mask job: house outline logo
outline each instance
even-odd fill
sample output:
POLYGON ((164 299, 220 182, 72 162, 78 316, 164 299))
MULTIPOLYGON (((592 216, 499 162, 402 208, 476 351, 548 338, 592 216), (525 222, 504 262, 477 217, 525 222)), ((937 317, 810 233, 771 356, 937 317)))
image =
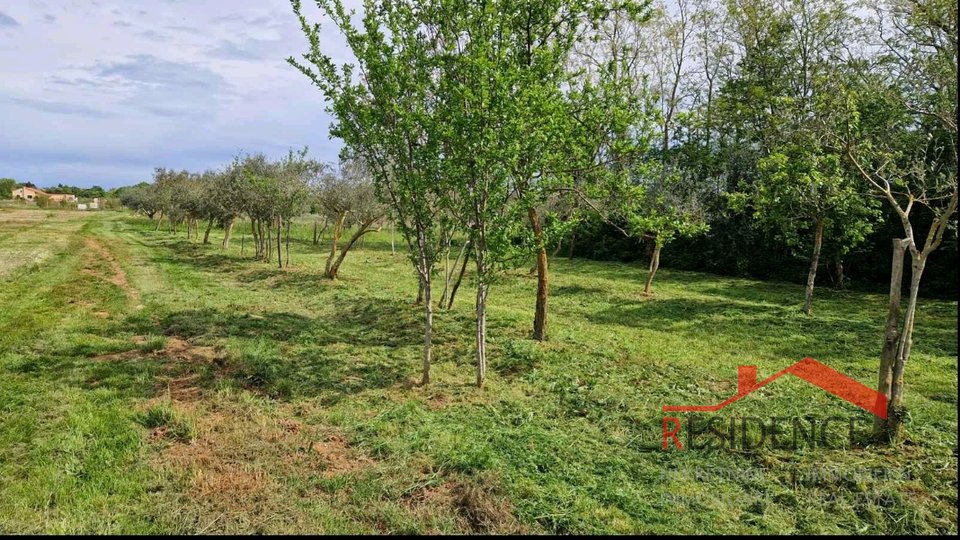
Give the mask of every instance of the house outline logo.
POLYGON ((736 394, 716 405, 666 405, 662 407, 662 412, 716 412, 745 397, 785 375, 790 374, 800 378, 882 419, 887 419, 887 396, 847 376, 812 358, 807 357, 757 383, 757 366, 738 366, 738 386, 736 394))

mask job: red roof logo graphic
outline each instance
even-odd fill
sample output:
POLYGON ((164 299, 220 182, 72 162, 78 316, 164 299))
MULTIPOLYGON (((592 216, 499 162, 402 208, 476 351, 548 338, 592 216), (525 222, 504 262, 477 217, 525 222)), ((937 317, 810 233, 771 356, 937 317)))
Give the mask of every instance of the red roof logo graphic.
POLYGON ((757 383, 757 366, 738 366, 738 388, 737 393, 719 404, 702 406, 662 406, 663 412, 716 412, 741 399, 756 390, 787 374, 791 374, 808 382, 883 419, 887 419, 887 396, 813 359, 808 357, 780 371, 757 383))

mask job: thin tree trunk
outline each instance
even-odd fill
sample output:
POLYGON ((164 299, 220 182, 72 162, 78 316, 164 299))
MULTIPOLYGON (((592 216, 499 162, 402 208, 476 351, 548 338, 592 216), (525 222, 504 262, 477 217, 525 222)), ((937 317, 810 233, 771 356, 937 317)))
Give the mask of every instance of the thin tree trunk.
POLYGON ((286 259, 285 266, 289 268, 290 260, 290 242, 291 222, 289 219, 287 222, 285 242, 286 259))
MULTIPOLYGON (((464 277, 470 255, 470 251, 469 250, 465 252, 463 261, 461 265, 458 277, 452 288, 450 296, 445 309, 452 309, 456 294, 461 284, 464 277)), ((468 245, 469 241, 465 244, 468 245)))
POLYGON ((549 285, 548 262, 543 230, 539 215, 534 207, 527 210, 537 246, 537 258, 536 262, 537 282, 537 288, 535 312, 533 331, 533 339, 543 342, 547 340, 547 316, 549 285))
POLYGON ((235 218, 232 217, 228 219, 225 225, 225 231, 224 238, 222 244, 222 249, 228 249, 230 242, 235 221, 235 218))
POLYGON ((844 265, 842 259, 838 259, 835 261, 836 283, 836 289, 845 289, 845 284, 844 265))
POLYGON ((264 262, 270 262, 273 258, 273 218, 263 221, 263 230, 260 231, 260 237, 263 241, 264 245, 264 251, 263 258, 264 262))
POLYGON ((430 370, 431 364, 432 342, 433 308, 432 303, 432 285, 428 271, 421 279, 421 288, 423 292, 424 299, 423 303, 425 320, 422 377, 421 383, 426 386, 430 381, 430 370))
POLYGON ((570 239, 567 256, 568 259, 572 260, 574 256, 574 252, 576 240, 576 232, 573 232, 570 239))
POLYGON ((651 258, 648 273, 648 277, 645 285, 644 292, 645 295, 652 295, 652 283, 655 275, 659 267, 660 252, 662 247, 659 241, 655 239, 655 246, 651 258))
POLYGON ((163 220, 164 214, 162 210, 160 210, 157 222, 156 227, 154 230, 155 232, 159 231, 160 228, 163 220))
POLYGON ((251 217, 251 231, 252 241, 254 242, 254 246, 255 258, 259 255, 259 246, 257 236, 257 230, 255 220, 251 217))
MULTIPOLYGON (((469 256, 468 248, 469 244, 469 241, 465 241, 455 260, 452 268, 450 268, 448 272, 445 268, 445 284, 442 296, 438 304, 440 307, 444 307, 448 299, 452 297, 450 293, 450 287, 453 281, 452 278, 457 266, 461 263, 461 259, 469 256)), ((466 261, 464 258, 463 263, 463 267, 465 270, 466 261)), ((460 273, 462 280, 463 269, 460 273)), ((456 283, 459 285, 459 278, 456 283)))
POLYGON ((813 253, 811 257, 809 270, 806 284, 805 299, 803 310, 805 314, 810 315, 812 311, 812 304, 816 275, 821 250, 824 224, 823 219, 817 219, 816 224, 813 253))
POLYGON ((340 252, 339 256, 327 272, 327 277, 330 279, 336 279, 339 269, 343 262, 347 254, 357 241, 361 239, 365 234, 376 231, 371 228, 375 220, 371 220, 361 225, 351 238, 348 243, 340 252))
MULTIPOLYGON (((478 387, 482 387, 486 376, 486 306, 488 290, 488 286, 481 278, 478 282, 476 302, 476 382, 478 387)), ((482 275, 480 269, 483 265, 478 262, 478 274, 482 275)))
POLYGON ((203 240, 203 244, 209 244, 209 236, 214 223, 214 218, 210 218, 207 227, 205 231, 203 240))
POLYGON ((282 254, 282 233, 283 227, 282 222, 282 218, 278 218, 276 225, 276 245, 278 268, 281 269, 283 268, 282 254))
POLYGON ((341 213, 338 217, 334 225, 334 228, 332 234, 332 239, 330 251, 325 268, 325 275, 331 279, 335 279, 330 277, 332 268, 336 255, 338 242, 342 234, 343 224, 346 218, 346 213, 341 213))
MULTIPOLYGON (((893 382, 893 367, 896 361, 900 332, 901 302, 903 267, 907 239, 893 239, 893 252, 887 321, 884 334, 884 342, 880 357, 878 391, 886 396, 888 400, 888 411, 891 395, 891 389, 893 382)), ((877 417, 875 423, 876 434, 883 439, 889 439, 888 420, 877 417)))

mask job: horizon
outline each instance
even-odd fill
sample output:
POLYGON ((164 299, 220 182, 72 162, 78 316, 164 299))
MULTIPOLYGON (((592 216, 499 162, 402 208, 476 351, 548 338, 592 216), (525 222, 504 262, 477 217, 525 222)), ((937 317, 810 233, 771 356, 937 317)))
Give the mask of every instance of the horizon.
MULTIPOLYGON (((262 152, 273 158, 307 145, 314 159, 336 161, 341 144, 328 136, 329 119, 321 95, 308 80, 285 62, 288 56, 298 57, 308 46, 287 0, 238 0, 226 11, 215 4, 169 0, 161 2, 108 0, 89 5, 55 5, 36 0, 0 8, 0 75, 6 83, 0 90, 0 114, 13 129, 0 130, 0 176, 45 187, 61 184, 89 189, 95 185, 108 189, 152 181, 153 169, 159 167, 198 171, 223 167, 239 154, 262 152)), ((346 59, 347 51, 340 37, 325 29, 346 59)))

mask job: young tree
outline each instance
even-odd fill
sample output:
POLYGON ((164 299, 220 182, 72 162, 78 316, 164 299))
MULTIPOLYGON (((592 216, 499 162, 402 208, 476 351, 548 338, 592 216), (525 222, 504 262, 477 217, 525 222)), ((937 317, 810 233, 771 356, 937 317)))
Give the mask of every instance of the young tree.
POLYGON ((886 48, 879 58, 875 69, 862 70, 847 88, 837 109, 842 111, 835 128, 844 135, 839 144, 872 193, 879 195, 898 216, 904 237, 894 239, 888 315, 880 361, 879 388, 888 398, 888 419, 877 421, 877 434, 884 440, 894 442, 900 437, 904 416, 904 373, 911 352, 921 278, 930 255, 939 248, 950 229, 956 230, 955 215, 958 203, 957 151, 957 6, 955 2, 943 0, 924 2, 890 0, 879 10, 882 41, 886 48), (904 254, 909 254, 911 262, 907 304, 904 312, 901 304, 904 254), (926 211, 929 224, 924 235, 916 215, 926 211))
POLYGON ((812 313, 812 299, 825 232, 837 232, 833 239, 842 253, 863 241, 872 228, 872 221, 877 218, 872 199, 863 197, 856 184, 842 165, 840 156, 826 152, 814 140, 804 143, 780 146, 775 152, 760 160, 758 168, 761 174, 749 193, 749 203, 754 210, 753 215, 758 222, 774 230, 783 237, 787 245, 796 248, 805 245, 810 246, 809 269, 806 283, 803 312, 808 315, 812 313), (802 241, 805 235, 812 235, 812 245, 802 241))
POLYGON ((638 167, 635 176, 637 183, 631 191, 631 196, 625 198, 625 220, 628 225, 627 234, 643 238, 651 242, 653 246, 644 293, 646 295, 652 295, 652 284, 659 267, 662 248, 678 237, 690 236, 704 232, 708 229, 701 204, 702 195, 690 176, 685 176, 678 169, 664 175, 659 164, 652 166, 638 167))
POLYGON ((448 178, 440 174, 439 130, 442 126, 436 115, 437 63, 446 48, 456 42, 442 42, 438 29, 451 6, 438 2, 421 3, 410 0, 365 3, 361 26, 356 25, 340 0, 318 0, 317 6, 345 38, 358 65, 339 65, 323 50, 319 24, 311 24, 303 13, 300 0, 290 0, 310 48, 300 61, 290 57, 289 62, 307 76, 321 90, 334 120, 330 133, 344 140, 348 156, 363 160, 371 171, 377 192, 390 207, 406 243, 424 295, 424 344, 422 360, 422 384, 430 381, 433 323, 432 274, 443 245, 444 232, 448 229, 448 178))
MULTIPOLYGON (((306 211, 309 205, 314 187, 326 168, 324 164, 307 158, 308 149, 304 148, 299 151, 290 150, 287 156, 276 163, 277 177, 277 191, 275 199, 275 211, 277 223, 277 258, 279 267, 289 266, 289 247, 290 235, 293 219, 306 211), (285 231, 286 262, 284 263, 281 256, 281 236, 285 231)), ((347 251, 345 249, 338 263, 342 261, 347 251)), ((334 270, 333 276, 337 275, 334 270)))
MULTIPOLYGON (((577 118, 601 119, 594 126, 604 139, 612 130, 612 113, 591 109, 591 113, 576 115, 578 105, 595 105, 600 100, 582 100, 593 92, 579 92, 579 84, 591 85, 571 77, 569 70, 579 38, 605 21, 616 11, 638 12, 634 3, 572 2, 565 1, 531 2, 468 2, 447 19, 444 41, 455 44, 446 60, 440 80, 441 113, 448 128, 444 141, 445 173, 459 181, 455 184, 458 216, 468 224, 477 277, 476 312, 477 385, 482 385, 486 374, 486 311, 489 288, 499 270, 512 263, 519 255, 514 239, 523 235, 521 216, 526 216, 538 237, 536 208, 543 203, 543 193, 566 188, 579 171, 593 168, 597 157, 583 150, 568 152, 583 133, 572 126, 577 118)), ((537 316, 545 324, 545 279, 540 281, 537 316)), ((545 241, 536 242, 539 260, 545 264, 545 241)), ((619 99, 611 99, 614 111, 619 111, 619 99)), ((609 69, 600 74, 604 82, 609 81, 609 69)), ((621 94, 598 92, 608 98, 621 94)))

